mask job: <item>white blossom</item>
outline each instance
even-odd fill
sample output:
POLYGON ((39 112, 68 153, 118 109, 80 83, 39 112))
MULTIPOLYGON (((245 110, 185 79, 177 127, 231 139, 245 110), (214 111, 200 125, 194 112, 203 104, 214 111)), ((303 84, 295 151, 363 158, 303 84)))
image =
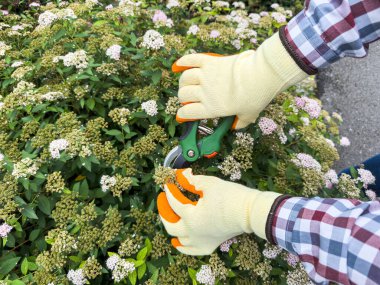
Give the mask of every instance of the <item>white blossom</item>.
POLYGON ((21 66, 25 63, 22 61, 16 61, 12 63, 11 67, 16 68, 21 66))
POLYGON ((63 60, 63 64, 68 67, 73 66, 77 68, 78 69, 83 69, 87 67, 88 65, 86 51, 82 50, 79 50, 74 52, 70 52, 64 56, 59 56, 54 58, 53 62, 58 62, 59 60, 63 60))
POLYGON ((364 169, 361 168, 357 170, 359 175, 358 180, 359 181, 363 182, 363 187, 366 188, 371 184, 374 184, 376 179, 375 180, 375 176, 371 173, 371 171, 364 169))
POLYGON ((340 145, 346 147, 351 145, 349 144, 351 144, 349 139, 348 138, 343 136, 344 137, 341 137, 340 141, 340 145))
POLYGON ((120 259, 121 258, 117 255, 113 255, 109 257, 106 261, 106 265, 108 269, 113 270, 114 270, 115 267, 117 263, 120 259))
POLYGON ((58 19, 58 16, 55 14, 49 11, 46 11, 39 15, 38 21, 39 25, 43 27, 47 27, 51 25, 52 23, 58 19))
POLYGON ((143 39, 142 46, 149 49, 156 50, 160 49, 160 48, 165 46, 164 39, 162 35, 158 32, 154 30, 149 30, 144 34, 143 39))
POLYGON ((312 157, 311 155, 304 153, 299 153, 295 156, 297 157, 290 160, 296 165, 296 166, 305 168, 314 169, 318 171, 322 170, 321 169, 321 166, 319 162, 312 157))
POLYGON ((176 0, 169 0, 166 5, 167 8, 170 9, 174 7, 179 7, 180 5, 178 1, 176 0))
POLYGON ((65 139, 59 139, 52 141, 49 146, 49 150, 51 154, 52 158, 59 158, 60 156, 60 151, 65 150, 66 150, 69 145, 69 142, 65 139))
POLYGON ((121 47, 120 45, 113 45, 109 47, 106 51, 106 55, 112 59, 117 60, 119 60, 120 59, 121 47))
POLYGON ((157 102, 154 100, 151 100, 144 102, 141 104, 141 108, 150 116, 154 116, 158 114, 158 109, 157 102))
POLYGON ((187 32, 188 35, 196 35, 199 31, 200 30, 198 26, 194 24, 190 26, 187 32))
POLYGON ((214 285, 215 283, 215 276, 211 269, 212 268, 208 265, 202 265, 200 270, 196 273, 196 279, 199 283, 207 285, 214 285))
POLYGON ((6 52, 7 51, 11 49, 11 47, 6 44, 4 43, 6 42, 0 41, 0 56, 4 56, 6 52))
POLYGON ((72 282, 75 285, 83 285, 87 283, 87 279, 86 279, 84 274, 83 269, 78 269, 76 270, 70 269, 67 275, 68 280, 72 282))
POLYGON ((10 232, 10 231, 14 228, 6 223, 4 223, 0 225, 0 237, 5 238, 7 237, 10 232))
POLYGON ((112 187, 116 185, 116 178, 112 176, 107 175, 103 175, 101 178, 100 182, 102 191, 105 192, 107 191, 112 187))

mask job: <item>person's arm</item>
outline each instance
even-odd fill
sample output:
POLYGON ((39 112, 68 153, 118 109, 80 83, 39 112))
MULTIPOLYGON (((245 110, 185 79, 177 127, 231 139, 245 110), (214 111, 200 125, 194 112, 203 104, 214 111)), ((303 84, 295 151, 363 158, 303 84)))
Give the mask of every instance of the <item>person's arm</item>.
POLYGON ((298 256, 310 278, 318 284, 326 284, 330 281, 340 284, 380 284, 380 201, 363 202, 358 200, 352 199, 313 198, 291 197, 280 202, 277 207, 273 207, 273 216, 269 215, 267 226, 271 231, 267 232, 267 240, 277 245, 298 256))
POLYGON ((319 69, 327 66, 343 57, 363 57, 367 54, 368 44, 380 38, 380 0, 332 0, 328 1, 312 0, 305 0, 305 9, 291 19, 287 25, 281 28, 280 33, 280 37, 287 50, 300 67, 308 74, 314 74, 319 69))

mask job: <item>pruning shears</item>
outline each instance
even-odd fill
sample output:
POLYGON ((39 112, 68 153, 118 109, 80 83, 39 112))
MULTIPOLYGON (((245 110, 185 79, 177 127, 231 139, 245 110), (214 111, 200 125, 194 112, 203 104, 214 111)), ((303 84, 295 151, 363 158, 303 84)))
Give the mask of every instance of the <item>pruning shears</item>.
MULTIPOLYGON (((221 142, 226 133, 232 128, 235 120, 235 116, 229 116, 221 119, 218 127, 214 130, 206 126, 201 125, 199 120, 182 123, 185 125, 185 130, 180 139, 179 145, 174 148, 169 152, 164 161, 164 166, 179 169, 188 167, 190 164, 203 157, 210 159, 216 156, 220 150, 221 146, 221 142), (198 140, 198 134, 207 135, 198 140)), ((192 67, 177 66, 175 62, 172 67, 172 71, 177 73, 192 68, 192 67)), ((221 56, 216 54, 208 54, 214 56, 221 56)))

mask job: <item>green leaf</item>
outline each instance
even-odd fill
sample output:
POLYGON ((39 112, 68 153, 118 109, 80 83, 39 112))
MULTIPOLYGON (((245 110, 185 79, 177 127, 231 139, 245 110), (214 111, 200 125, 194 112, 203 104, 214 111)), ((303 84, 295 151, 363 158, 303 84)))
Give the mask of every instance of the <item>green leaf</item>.
POLYGON ((21 257, 15 257, 6 260, 2 262, 1 261, 0 268, 0 274, 5 275, 9 273, 17 264, 21 257))
POLYGON ((51 214, 51 211, 52 209, 50 201, 46 196, 42 195, 38 198, 38 207, 44 214, 49 215, 51 214))
POLYGON ((33 241, 37 239, 41 231, 41 229, 35 229, 32 231, 31 232, 29 236, 29 240, 33 242, 33 241))
POLYGON ((19 280, 11 280, 13 281, 9 284, 14 285, 25 285, 25 283, 23 281, 19 280))
POLYGON ((153 72, 152 76, 152 80, 154 84, 160 83, 159 82, 162 76, 162 72, 161 70, 157 70, 153 72))
POLYGON ((28 267, 29 271, 33 271, 37 270, 38 267, 37 267, 36 263, 32 262, 28 262, 28 267))
POLYGON ((31 219, 38 219, 38 217, 35 212, 33 208, 32 207, 28 205, 29 206, 27 206, 21 211, 22 215, 31 219))
POLYGON ((189 275, 192 280, 196 280, 196 272, 197 274, 196 270, 192 269, 194 268, 188 267, 188 271, 189 275))
POLYGON ((144 263, 142 266, 138 267, 137 271, 138 275, 138 279, 141 280, 145 273, 147 268, 146 264, 144 263))
POLYGON ((145 247, 143 248, 138 252, 137 256, 137 260, 144 260, 147 254, 148 250, 148 249, 149 248, 145 247))
POLYGON ((141 266, 146 262, 143 260, 138 260, 134 261, 130 261, 134 263, 134 265, 136 268, 141 266))
POLYGON ((96 103, 94 98, 89 98, 86 102, 86 106, 91 110, 93 110, 95 106, 96 103))
POLYGON ((21 271, 23 275, 26 275, 28 271, 28 262, 27 258, 24 258, 21 264, 21 271))
POLYGON ((136 271, 134 271, 128 275, 128 277, 132 285, 135 285, 137 280, 137 275, 136 271))
POLYGON ((123 133, 119 130, 114 129, 107 131, 106 134, 113 136, 117 136, 122 134, 123 133))

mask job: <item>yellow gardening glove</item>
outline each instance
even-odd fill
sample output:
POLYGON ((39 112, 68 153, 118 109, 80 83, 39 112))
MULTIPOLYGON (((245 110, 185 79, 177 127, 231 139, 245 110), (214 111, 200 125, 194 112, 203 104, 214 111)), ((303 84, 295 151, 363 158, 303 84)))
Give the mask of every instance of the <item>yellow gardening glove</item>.
POLYGON ((236 55, 226 56, 215 56, 215 54, 191 54, 181 57, 173 66, 173 71, 184 71, 179 80, 179 100, 184 106, 179 109, 177 115, 177 122, 237 115, 238 120, 235 122, 234 129, 242 128, 255 121, 261 112, 279 92, 309 76, 294 61, 282 44, 278 32, 268 39, 255 51, 249 50, 236 55))
POLYGON ((186 190, 199 195, 200 199, 195 202, 188 199, 175 184, 167 183, 164 188, 165 192, 160 193, 157 199, 157 205, 160 217, 168 233, 174 237, 171 244, 184 254, 195 255, 209 255, 223 242, 242 233, 254 233, 266 240, 265 227, 268 215, 274 200, 282 194, 272 192, 255 190, 236 183, 226 181, 212 176, 192 175, 191 168, 176 170, 176 179, 180 186, 186 190))

